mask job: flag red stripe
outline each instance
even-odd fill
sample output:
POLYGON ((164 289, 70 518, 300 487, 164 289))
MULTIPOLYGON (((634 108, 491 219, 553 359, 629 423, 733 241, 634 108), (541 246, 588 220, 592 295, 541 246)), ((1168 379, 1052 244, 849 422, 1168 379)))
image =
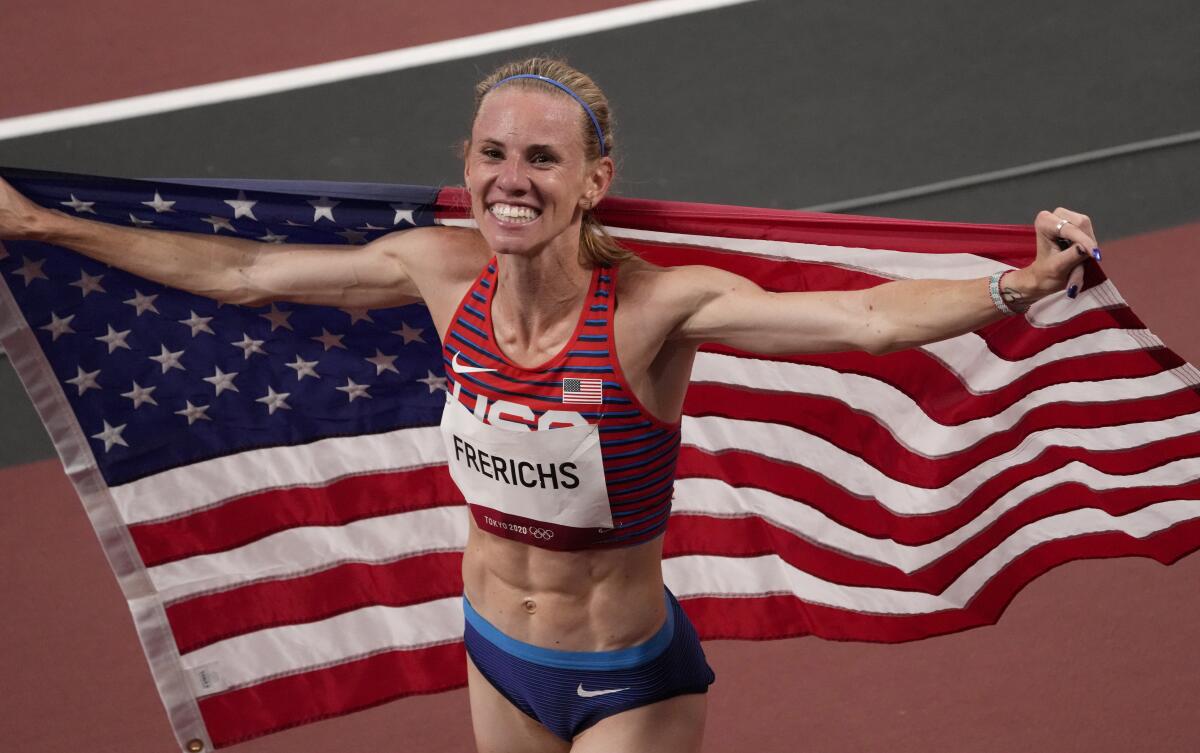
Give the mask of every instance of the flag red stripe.
POLYGON ((408 470, 366 474, 336 480, 324 486, 275 489, 247 495, 188 515, 159 522, 133 525, 129 529, 139 553, 146 565, 151 567, 192 556, 230 550, 284 530, 304 526, 345 524, 360 519, 446 505, 463 504, 464 499, 442 465, 408 470))
POLYGON ((1056 427, 1093 428, 1166 419, 1200 412, 1200 397, 1192 388, 1182 388, 1167 395, 1110 403, 1050 403, 1031 409, 1011 428, 989 434, 967 449, 939 457, 930 457, 910 449, 900 442, 889 428, 870 415, 852 410, 838 400, 790 393, 754 392, 710 384, 694 384, 689 389, 685 407, 690 416, 718 416, 793 427, 822 438, 884 471, 887 476, 904 483, 927 488, 939 487, 986 461, 1012 450, 1031 433, 1056 427))
MULTIPOLYGON (((975 466, 1015 447, 1030 432, 1057 426, 1087 427, 1156 420, 1200 411, 1200 398, 1192 389, 1182 389, 1170 395, 1111 404, 1050 404, 1032 410, 1012 429, 990 435, 966 451, 939 458, 929 458, 909 450, 872 417, 850 410, 837 400, 790 393, 755 392, 701 383, 690 386, 685 410, 691 415, 714 415, 793 426, 820 437, 848 451, 860 453, 863 460, 876 468, 886 468, 890 477, 908 484, 929 488, 941 486, 975 466)), ((361 519, 438 506, 463 504, 463 498, 441 465, 413 470, 368 474, 338 480, 324 487, 295 487, 252 494, 172 520, 131 526, 131 534, 146 565, 153 566, 194 556, 231 550, 278 532, 298 527, 340 525, 361 519)), ((837 479, 826 480, 807 469, 741 452, 754 467, 774 461, 778 467, 764 480, 746 484, 794 497, 803 473, 818 480, 812 483, 837 485, 837 479)), ((681 458, 679 477, 711 477, 718 469, 702 449, 684 447, 683 453, 701 453, 697 473, 681 458)), ((836 507, 848 497, 844 491, 820 496, 836 507)), ((895 525, 894 514, 882 509, 888 526, 895 525)), ((716 476, 733 483, 737 475, 716 476)), ((849 504, 862 506, 861 499, 849 504)))
MULTIPOLYGON (((1183 365, 1184 360, 1167 350, 1100 353, 1081 358, 1059 360, 1037 367, 1000 388, 984 394, 975 394, 966 389, 958 376, 924 351, 910 349, 879 356, 854 352, 787 357, 757 356, 764 360, 800 363, 828 368, 844 374, 856 374, 873 378, 890 385, 913 400, 926 415, 942 424, 951 425, 998 414, 1035 391, 1055 384, 1150 376, 1183 365), (1150 353, 1158 353, 1161 357, 1151 357, 1150 353)), ((704 350, 734 354, 739 352, 720 346, 705 346, 704 350)))
POLYGON ((742 557, 776 554, 793 566, 827 581, 846 585, 940 594, 972 565, 994 549, 1021 527, 1052 515, 1085 508, 1099 509, 1117 517, 1155 503, 1178 499, 1194 499, 1200 496, 1200 481, 1186 484, 1094 491, 1079 483, 1062 484, 1030 497, 1020 505, 1006 512, 986 528, 922 569, 909 574, 893 566, 865 559, 853 553, 844 553, 806 539, 803 533, 781 528, 760 517, 715 518, 702 515, 678 514, 672 518, 664 546, 664 556, 699 554, 742 557))
MULTIPOLYGON (((608 197, 595 209, 602 224, 663 232, 743 238, 933 253, 961 253, 966 250, 1022 266, 1033 258, 1035 237, 1033 227, 1028 225, 971 224, 886 218, 614 197, 608 197)), ((452 187, 440 190, 436 203, 436 215, 440 218, 470 218, 470 203, 464 188, 452 187)))
POLYGON ((682 447, 679 459, 679 477, 716 478, 731 485, 759 488, 785 497, 798 498, 843 525, 873 537, 890 538, 900 543, 914 545, 936 540, 959 528, 988 508, 999 497, 1024 481, 1046 474, 1072 461, 1080 461, 1108 474, 1121 475, 1137 473, 1177 459, 1200 456, 1200 432, 1169 438, 1120 452, 1097 452, 1083 448, 1054 446, 1046 448, 1034 461, 1006 469, 985 481, 953 508, 934 514, 898 516, 875 500, 854 496, 830 480, 802 466, 789 464, 741 451, 722 452, 719 461, 711 454, 689 446, 682 447))
POLYGON ((408 651, 390 651, 337 665, 277 678, 245 688, 237 689, 200 699, 198 705, 215 748, 223 747, 291 727, 364 709, 406 696, 439 692, 461 687, 466 683, 465 653, 461 641, 408 651))
MULTIPOLYGON (((1090 507, 1119 516, 1160 501, 1200 496, 1200 481, 1176 486, 1154 486, 1095 491, 1076 483, 1063 484, 1034 495, 951 552, 920 571, 908 575, 895 568, 821 546, 757 517, 721 518, 677 513, 672 519, 664 546, 665 557, 698 554, 744 557, 776 553, 792 565, 833 583, 940 593, 966 569, 1020 527, 1050 515, 1090 507)), ((403 606, 461 594, 460 552, 442 552, 415 556, 384 564, 348 563, 320 572, 251 584, 178 602, 166 608, 181 654, 217 641, 271 627, 312 622, 369 605, 403 606)))
POLYGON ((166 611, 180 653, 185 654, 217 641, 267 628, 313 622, 371 605, 406 606, 431 600, 462 595, 461 551, 420 554, 383 564, 344 563, 319 572, 249 584, 220 592, 201 595, 168 605, 166 611))
POLYGON ((1022 555, 997 574, 966 608, 916 616, 891 616, 856 612, 803 602, 795 596, 733 597, 708 596, 680 599, 702 639, 730 639, 763 640, 812 635, 828 639, 896 643, 956 632, 979 626, 995 624, 1015 595, 1031 581, 1059 565, 1077 559, 1143 556, 1168 565, 1200 548, 1200 523, 1199 519, 1185 522, 1145 539, 1139 539, 1120 533, 1101 533, 1048 542, 1022 555))

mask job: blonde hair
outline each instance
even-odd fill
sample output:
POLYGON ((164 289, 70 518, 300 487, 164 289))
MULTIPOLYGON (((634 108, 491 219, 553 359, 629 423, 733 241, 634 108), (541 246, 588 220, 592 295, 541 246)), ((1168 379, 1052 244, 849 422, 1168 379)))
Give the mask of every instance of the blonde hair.
MULTIPOLYGON (((562 60, 542 57, 534 57, 503 64, 475 86, 475 105, 472 121, 477 117, 483 99, 501 80, 520 75, 535 75, 553 79, 570 89, 590 108, 599 128, 599 133, 587 112, 580 108, 580 124, 586 159, 597 160, 604 154, 611 155, 614 147, 612 131, 613 120, 608 100, 598 85, 589 77, 562 60)), ((603 266, 608 267, 629 259, 635 256, 608 234, 589 208, 584 210, 580 231, 579 260, 583 267, 603 266)), ((551 84, 532 79, 524 78, 508 82, 504 86, 537 87, 569 97, 551 84)))

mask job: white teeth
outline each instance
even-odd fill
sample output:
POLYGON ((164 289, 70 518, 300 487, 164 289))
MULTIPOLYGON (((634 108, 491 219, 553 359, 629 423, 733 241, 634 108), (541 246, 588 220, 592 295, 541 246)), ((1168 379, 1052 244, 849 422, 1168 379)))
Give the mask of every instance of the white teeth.
POLYGON ((512 205, 498 203, 490 206, 489 210, 492 214, 501 219, 510 222, 527 222, 536 219, 541 213, 537 210, 529 207, 512 205))

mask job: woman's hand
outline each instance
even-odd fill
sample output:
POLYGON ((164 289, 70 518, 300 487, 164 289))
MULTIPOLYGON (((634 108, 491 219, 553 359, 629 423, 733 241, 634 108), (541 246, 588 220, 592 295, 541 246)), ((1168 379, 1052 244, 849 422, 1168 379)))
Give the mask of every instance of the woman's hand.
POLYGON ((18 240, 31 238, 36 231, 40 218, 48 211, 32 202, 22 195, 5 180, 0 177, 0 239, 18 240))
POLYGON ((1033 298, 1039 298, 1065 289, 1069 297, 1074 298, 1082 286, 1084 264, 1090 258, 1100 261, 1100 250, 1090 218, 1083 214, 1060 207, 1053 212, 1042 211, 1038 214, 1034 223, 1037 241, 1037 252, 1035 262, 1022 270, 1026 285, 1033 289, 1033 298), (1071 244, 1065 250, 1059 247, 1059 238, 1071 244))

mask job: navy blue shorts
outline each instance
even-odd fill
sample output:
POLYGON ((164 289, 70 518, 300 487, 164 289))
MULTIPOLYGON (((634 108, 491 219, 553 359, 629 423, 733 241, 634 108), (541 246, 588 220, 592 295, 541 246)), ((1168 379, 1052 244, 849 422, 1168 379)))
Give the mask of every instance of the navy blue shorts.
POLYGON ((607 716, 683 694, 705 693, 716 677, 707 663, 695 630, 673 594, 666 590, 667 618, 662 628, 648 640, 632 647, 600 652, 574 652, 539 647, 510 638, 478 614, 463 595, 465 621, 464 642, 468 654, 483 676, 511 703, 565 741, 571 742, 575 736, 607 716))

